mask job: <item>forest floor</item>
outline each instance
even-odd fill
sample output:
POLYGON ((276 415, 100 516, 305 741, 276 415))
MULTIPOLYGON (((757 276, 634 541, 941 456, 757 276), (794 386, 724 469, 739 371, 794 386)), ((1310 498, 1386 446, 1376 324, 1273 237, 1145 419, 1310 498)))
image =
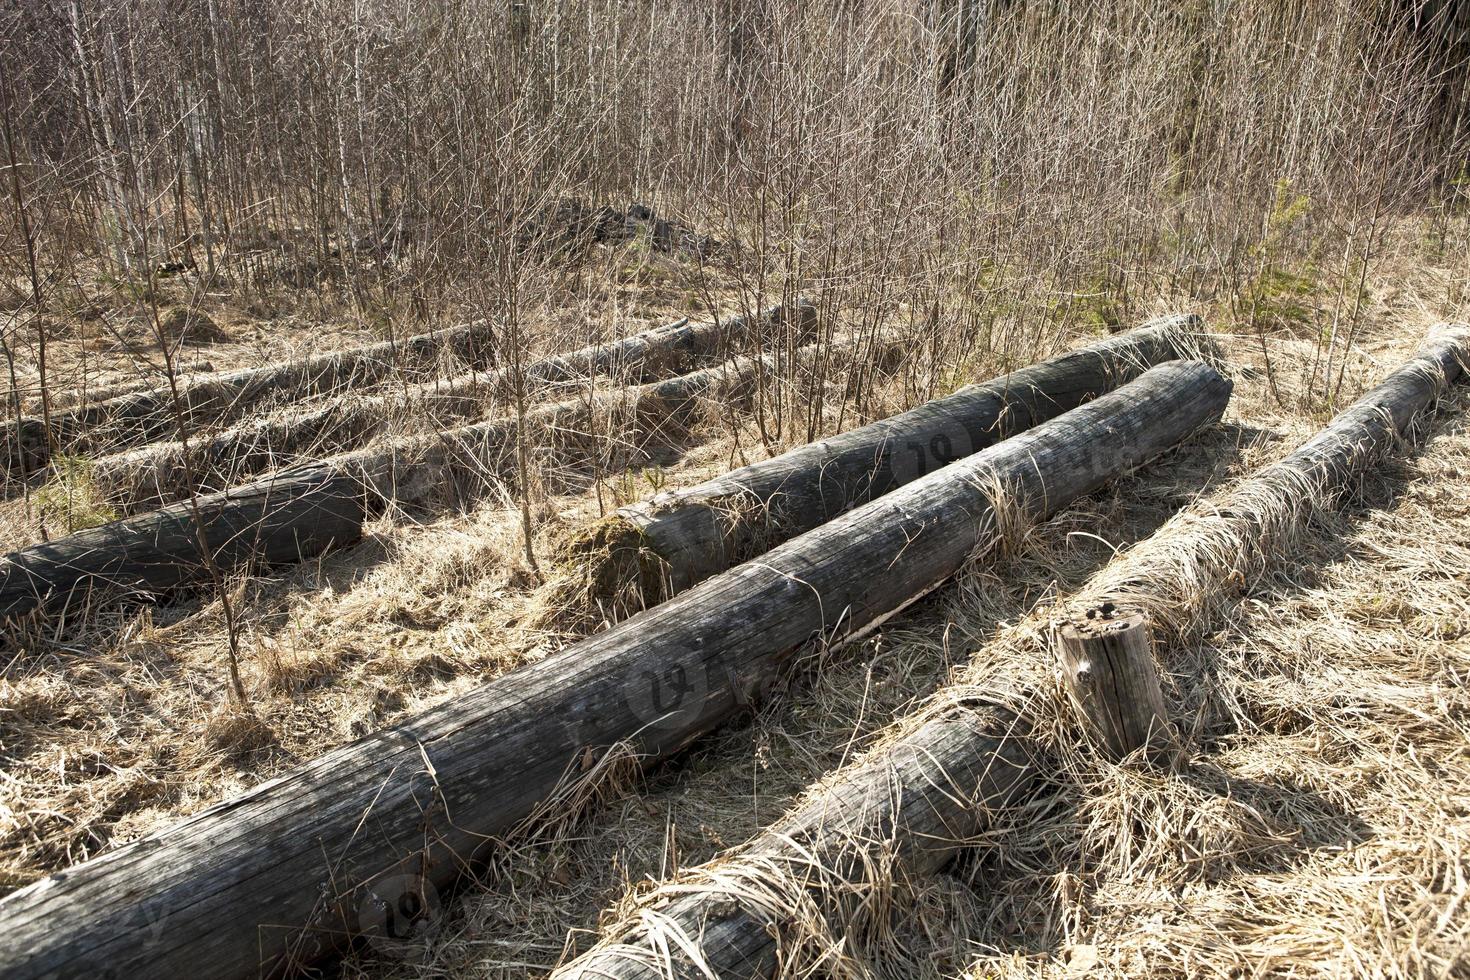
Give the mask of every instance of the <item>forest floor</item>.
MULTIPOLYGON (((1340 514, 1328 520, 1183 663, 1208 655, 1244 726, 1201 732, 1186 771, 1156 778, 1109 767, 1088 784, 1057 776, 983 854, 913 888, 875 973, 893 976, 1240 975, 1423 976, 1470 970, 1470 566, 1470 396, 1452 396, 1421 446, 1373 473, 1340 514)), ((616 505, 702 479, 802 441, 795 426, 777 436, 712 408, 704 421, 646 448, 629 467, 537 501, 533 570, 522 557, 521 512, 507 490, 458 511, 390 510, 360 543, 298 567, 263 571, 233 584, 248 705, 231 702, 222 603, 206 595, 130 610, 0 651, 0 889, 18 888, 241 792, 326 751, 511 670, 529 666, 599 626, 557 608, 576 569, 560 563, 558 541, 616 505)), ((344 968, 354 976, 534 976, 594 942, 600 914, 642 883, 716 857, 779 817, 808 786, 850 758, 1032 609, 1078 587, 1118 550, 1147 536, 1175 512, 1290 450, 1331 416, 1331 405, 1309 394, 1323 358, 1321 298, 1303 293, 1297 309, 1259 332, 1241 331, 1190 297, 1146 313, 1198 310, 1220 338, 1237 389, 1224 423, 1031 530, 1014 554, 969 568, 944 588, 791 683, 756 715, 706 738, 681 760, 615 787, 601 811, 520 848, 450 900, 421 945, 357 950, 344 968)), ((1407 358, 1432 322, 1469 317, 1462 271, 1414 258, 1386 265, 1370 279, 1338 406, 1407 358)), ((188 349, 182 367, 228 369, 380 338, 347 309, 284 299, 275 314, 205 295, 216 339, 188 349)), ((624 277, 543 326, 548 345, 707 312, 705 296, 673 261, 651 275, 624 277)), ((136 372, 148 319, 134 311, 52 345, 60 374, 113 384, 136 372)), ((822 414, 822 429, 847 428, 913 404, 916 387, 896 382, 841 419, 822 414)), ((44 529, 29 497, 9 497, 0 516, 6 546, 30 542, 44 529)), ((1080 323, 1058 339, 1067 348, 1097 339, 1080 323)))

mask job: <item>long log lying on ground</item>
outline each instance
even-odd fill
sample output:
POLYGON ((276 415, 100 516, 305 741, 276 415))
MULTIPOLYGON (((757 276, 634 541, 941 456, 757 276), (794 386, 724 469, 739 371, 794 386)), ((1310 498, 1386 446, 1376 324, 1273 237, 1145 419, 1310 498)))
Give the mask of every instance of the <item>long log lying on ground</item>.
POLYGON ((817 307, 800 298, 791 305, 776 305, 757 317, 742 316, 698 322, 683 320, 628 337, 615 343, 584 348, 573 353, 551 357, 528 366, 525 373, 533 384, 573 383, 600 376, 650 379, 668 375, 712 356, 727 357, 737 352, 740 345, 767 345, 775 332, 793 349, 808 340, 817 323, 817 307))
POLYGON ((935 872, 967 841, 984 832, 998 808, 1040 772, 1025 744, 1026 720, 997 705, 999 679, 980 672, 1001 658, 1037 664, 1036 676, 1011 679, 1020 689, 1003 698, 1008 705, 1039 704, 1049 691, 1047 643, 1053 609, 1137 608, 1177 634, 1205 634, 1217 620, 1222 598, 1265 574, 1290 551, 1283 546, 1307 525, 1315 508, 1334 505, 1361 475, 1395 448, 1448 384, 1462 377, 1470 353, 1470 328, 1436 331, 1416 356, 1297 450, 1221 495, 1176 517, 1150 538, 1121 555, 1066 601, 1034 612, 978 655, 958 683, 938 692, 865 756, 827 779, 785 818, 747 844, 645 896, 607 928, 604 942, 554 975, 559 980, 654 980, 671 977, 775 977, 778 963, 801 955, 814 914, 832 941, 868 926, 877 868, 888 879, 935 872))
MULTIPOLYGON (((482 414, 490 403, 509 398, 505 371, 471 372, 409 391, 362 396, 349 392, 322 407, 288 410, 184 443, 176 441, 147 446, 92 461, 87 473, 94 494, 125 514, 181 499, 195 489, 233 486, 257 474, 291 464, 306 456, 321 457, 344 452, 388 432, 400 420, 408 417, 427 424, 453 423, 482 414)), ((528 364, 525 371, 531 394, 539 394, 605 377, 623 380, 651 379, 688 372, 715 363, 755 341, 773 340, 786 326, 792 329, 779 339, 801 341, 814 333, 816 310, 803 301, 790 309, 776 305, 754 320, 743 315, 720 320, 692 323, 686 319, 638 333, 611 344, 597 345, 528 364)))
MULTIPOLYGON (((365 523, 392 502, 410 504, 450 492, 465 500, 485 485, 486 475, 505 473, 522 426, 510 416, 409 438, 291 467, 243 486, 205 495, 29 547, 0 558, 0 620, 42 610, 80 609, 94 600, 147 597, 210 580, 209 553, 217 571, 292 563, 357 541, 365 523), (202 523, 208 552, 201 550, 199 527, 202 523)), ((540 449, 558 450, 569 465, 594 458, 608 448, 607 431, 628 446, 677 423, 704 398, 735 404, 749 396, 759 375, 774 368, 772 356, 740 358, 661 382, 617 389, 538 407, 527 413, 525 437, 540 449)))
POLYGON ((627 745, 649 762, 666 758, 761 698, 814 638, 837 644, 871 627, 938 585, 997 537, 996 492, 1018 521, 1038 520, 1156 455, 1221 416, 1232 386, 1204 364, 1177 362, 1154 368, 1128 386, 868 504, 600 635, 582 641, 526 670, 513 672, 158 834, 0 899, 9 936, 0 953, 0 973, 19 978, 106 969, 162 976, 244 976, 304 963, 359 932, 378 909, 376 893, 411 875, 426 887, 446 885, 592 762, 604 750, 627 745))
POLYGON ((821 932, 821 924, 854 914, 874 887, 872 872, 879 867, 896 879, 935 873, 991 826, 997 814, 1017 802, 1034 778, 1030 747, 1014 713, 982 702, 947 698, 924 722, 891 738, 844 768, 836 779, 803 801, 786 816, 725 859, 716 860, 666 884, 638 903, 638 914, 614 922, 600 945, 553 974, 554 980, 741 980, 745 978, 804 975, 802 967, 840 954, 821 932), (707 973, 680 949, 695 950, 707 973))
MULTIPOLYGON (((236 371, 192 381, 180 389, 187 428, 205 428, 242 418, 271 397, 286 394, 292 401, 381 382, 401 366, 429 367, 447 353, 477 369, 485 367, 490 354, 491 328, 483 323, 266 367, 236 371)), ((736 317, 705 322, 676 321, 608 344, 595 345, 528 364, 523 373, 531 390, 602 376, 640 380, 660 377, 729 355, 732 345, 742 345, 775 329, 789 327, 793 338, 810 332, 815 322, 815 307, 799 302, 792 312, 779 305, 760 317, 736 317)), ((100 452, 177 435, 177 424, 171 390, 164 388, 130 394, 53 415, 50 439, 40 419, 28 418, 9 423, 3 435, 8 469, 23 471, 45 463, 53 443, 71 451, 100 452)), ((474 376, 455 380, 461 388, 476 385, 474 376)))
MULTIPOLYGON (((328 392, 382 381, 399 369, 425 371, 447 356, 474 366, 485 366, 491 354, 493 331, 487 323, 479 322, 392 341, 386 341, 293 361, 180 380, 179 393, 185 424, 192 429, 219 424, 245 415, 269 399, 283 396, 296 400, 328 392)), ((89 403, 52 415, 49 433, 42 418, 26 417, 7 422, 0 438, 4 451, 0 461, 10 473, 22 473, 46 464, 54 445, 64 451, 96 453, 178 434, 172 389, 165 385, 89 403)))
POLYGON ((1167 317, 1128 333, 959 391, 894 417, 744 467, 696 486, 664 493, 642 503, 620 509, 616 517, 595 529, 595 538, 576 549, 587 554, 586 575, 596 591, 619 590, 635 575, 641 582, 656 583, 664 595, 675 593, 917 478, 1069 410, 1136 377, 1153 365, 1194 355, 1199 347, 1197 316, 1167 317))

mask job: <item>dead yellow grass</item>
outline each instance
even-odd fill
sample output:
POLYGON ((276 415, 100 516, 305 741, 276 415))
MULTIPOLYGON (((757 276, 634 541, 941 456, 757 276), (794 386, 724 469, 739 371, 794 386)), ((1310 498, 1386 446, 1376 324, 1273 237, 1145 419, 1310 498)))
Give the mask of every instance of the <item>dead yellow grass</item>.
MULTIPOLYGON (((1419 975, 1446 972, 1465 941, 1466 749, 1465 697, 1470 437, 1451 420, 1420 455, 1375 474, 1350 517, 1326 517, 1302 537, 1291 559, 1170 651, 1171 699, 1198 747, 1194 767, 1170 779, 1099 765, 1053 738, 1060 763, 1039 803, 987 849, 933 882, 895 883, 854 963, 896 976, 1062 975, 1091 962, 1100 972, 1193 975, 1225 972, 1419 975)), ((229 705, 220 604, 200 599, 110 616, 81 638, 61 630, 11 654, 0 683, 0 887, 21 885, 189 814, 464 688, 540 658, 601 621, 557 621, 556 569, 543 581, 519 559, 518 512, 507 495, 462 514, 388 514, 360 546, 300 568, 279 570, 237 583, 250 710, 229 705)), ((705 861, 771 822, 808 786, 862 750, 981 650, 969 680, 1045 680, 1050 667, 1026 651, 1031 610, 1075 591, 1121 546, 1147 535, 1207 488, 1229 483, 1291 447, 1320 423, 1327 406, 1293 396, 1313 374, 1316 340, 1277 334, 1235 337, 1225 353, 1240 369, 1230 425, 1023 536, 995 569, 978 568, 852 649, 824 659, 750 723, 716 735, 679 765, 644 778, 613 765, 590 812, 540 825, 446 912, 435 935, 415 950, 369 950, 347 964, 348 973, 417 975, 436 970, 519 977, 540 972, 593 940, 599 913, 638 883, 705 861)), ((1438 292, 1454 272, 1388 269, 1347 375, 1352 390, 1400 361, 1428 321, 1463 311, 1438 292)), ((707 426, 659 478, 686 484, 769 452, 748 424, 733 438, 707 426)), ((540 508, 539 550, 643 488, 618 487, 610 476, 577 494, 551 498, 540 508)), ((879 393, 898 409, 912 390, 879 393)))

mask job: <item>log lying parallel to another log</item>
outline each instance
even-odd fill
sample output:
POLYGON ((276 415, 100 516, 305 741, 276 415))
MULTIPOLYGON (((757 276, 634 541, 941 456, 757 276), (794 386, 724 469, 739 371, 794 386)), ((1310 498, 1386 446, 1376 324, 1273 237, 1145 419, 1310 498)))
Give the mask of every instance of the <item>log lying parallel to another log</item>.
MULTIPOLYGON (((480 371, 490 362, 492 327, 479 323, 291 362, 200 378, 180 387, 185 423, 192 430, 240 420, 272 396, 286 394, 292 401, 383 381, 399 368, 426 369, 448 354, 480 371)), ((792 312, 779 305, 762 316, 691 323, 687 318, 616 341, 533 362, 523 372, 531 390, 603 376, 641 380, 665 376, 728 355, 731 347, 785 326, 795 339, 811 332, 817 313, 812 305, 799 301, 792 312)), ((8 423, 1 437, 7 470, 24 471, 46 463, 53 443, 69 451, 101 452, 178 435, 171 391, 165 387, 125 395, 53 415, 50 438, 40 419, 26 418, 8 423)), ((462 387, 477 384, 472 376, 455 380, 462 387)))
POLYGON ((997 538, 997 506, 1023 521, 1041 519, 1221 417, 1231 384, 1205 364, 1178 362, 1154 368, 1131 384, 1021 435, 946 467, 525 670, 513 672, 157 834, 0 899, 8 934, 0 953, 0 973, 17 978, 92 971, 209 977, 254 975, 299 966, 359 933, 378 911, 375 895, 407 877, 426 888, 444 886, 593 762, 601 751, 626 744, 650 763, 670 756, 762 697, 812 639, 839 643, 871 627, 935 587, 997 538))
POLYGON ((672 491, 620 510, 616 518, 596 529, 597 541, 578 550, 594 555, 587 577, 600 588, 617 587, 632 573, 649 580, 648 565, 658 566, 665 595, 675 593, 897 487, 1060 414, 1133 379, 1153 365, 1198 354, 1200 321, 1195 316, 1172 316, 1105 341, 961 390, 898 415, 742 468, 693 487, 672 491))
MULTIPOLYGON (((200 523, 217 571, 294 563, 360 539, 365 522, 391 503, 409 504, 454 491, 463 499, 483 488, 486 475, 502 473, 521 430, 517 418, 507 417, 413 437, 291 467, 241 487, 215 492, 22 549, 0 558, 0 620, 42 610, 57 612, 82 608, 94 601, 147 597, 210 580, 199 538, 200 523)), ((703 398, 736 405, 751 395, 758 376, 775 368, 773 355, 740 358, 661 382, 609 390, 581 398, 536 407, 526 414, 526 437, 542 449, 559 450, 568 465, 594 458, 606 449, 608 440, 597 431, 612 431, 625 446, 680 422, 703 398)), ((814 348, 801 348, 798 358, 814 353, 814 348)))
POLYGON ((1030 747, 1013 713, 978 702, 953 701, 932 712, 932 719, 874 749, 841 770, 838 779, 729 856, 694 870, 639 903, 640 916, 613 923, 603 943, 553 974, 554 980, 733 980, 776 976, 785 963, 789 976, 802 975, 802 962, 838 955, 834 949, 796 931, 795 924, 811 925, 811 917, 839 919, 850 909, 837 905, 847 898, 858 904, 875 868, 888 868, 896 879, 935 873, 989 828, 995 814, 1016 803, 1034 779, 1030 747), (701 966, 679 950, 696 950, 701 966))
MULTIPOLYGON (((494 334, 490 325, 478 322, 391 341, 386 341, 293 361, 180 380, 179 393, 185 424, 192 429, 220 424, 242 417, 270 398, 283 396, 296 400, 335 390, 380 382, 399 369, 422 372, 433 368, 445 355, 479 368, 488 363, 494 334)), ((0 463, 11 473, 23 473, 47 464, 53 445, 67 452, 97 453, 178 434, 173 392, 165 385, 81 405, 52 415, 50 433, 41 418, 25 417, 8 421, 0 432, 0 463)))
MULTIPOLYGON (((306 455, 319 457, 347 451, 389 431, 395 421, 407 415, 432 424, 451 423, 480 415, 492 398, 507 396, 505 371, 471 372, 409 391, 364 396, 346 392, 326 406, 282 412, 183 444, 176 441, 147 446, 97 459, 88 467, 93 493, 125 514, 181 499, 195 489, 229 487, 260 473, 294 463, 306 455)), ((524 369, 529 394, 537 395, 604 376, 624 381, 648 380, 688 372, 719 361, 755 341, 774 340, 776 332, 791 329, 779 339, 800 342, 815 332, 816 310, 810 303, 799 302, 792 307, 774 306, 757 318, 742 316, 692 324, 687 318, 635 334, 611 344, 596 345, 531 363, 524 369)))
POLYGON ((533 386, 583 382, 589 378, 608 376, 618 379, 651 379, 672 374, 704 359, 728 357, 737 352, 731 345, 769 346, 773 333, 780 334, 788 347, 795 348, 811 337, 818 319, 816 306, 800 298, 790 305, 775 305, 757 317, 738 316, 722 320, 691 322, 687 319, 652 329, 610 344, 589 347, 567 354, 550 357, 528 366, 524 372, 533 386))
MULTIPOLYGON (((995 814, 1041 773, 1034 746, 1026 745, 1027 720, 996 704, 1000 680, 977 672, 996 658, 981 655, 960 682, 938 692, 864 756, 833 775, 801 801, 788 817, 746 844, 654 891, 607 928, 604 942, 554 974, 556 980, 649 980, 716 976, 725 980, 776 976, 778 962, 802 956, 801 914, 818 915, 836 941, 871 924, 872 895, 886 880, 936 872, 964 842, 985 833, 995 814)), ((1178 516, 1149 539, 1120 556, 1059 607, 1074 609, 1144 608, 1150 619, 1206 633, 1220 593, 1244 587, 1282 557, 1273 549, 1307 524, 1315 507, 1333 505, 1358 478, 1409 434, 1412 420, 1431 406, 1445 385, 1461 377, 1470 353, 1470 327, 1436 332, 1414 358, 1297 450, 1219 497, 1178 516)), ((1016 643, 1044 646, 1053 629, 1051 609, 1037 610, 995 643, 1000 650, 1016 643)), ((1032 678, 1034 686, 1004 699, 1014 706, 1046 697, 1046 678, 1032 678)), ((1029 649, 1033 662, 1046 664, 1046 650, 1029 649)))

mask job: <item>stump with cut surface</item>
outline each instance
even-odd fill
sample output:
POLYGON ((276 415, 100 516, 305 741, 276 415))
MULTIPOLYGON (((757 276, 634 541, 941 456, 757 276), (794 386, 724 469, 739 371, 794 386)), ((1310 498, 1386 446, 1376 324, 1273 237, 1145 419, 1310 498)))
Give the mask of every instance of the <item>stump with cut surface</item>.
POLYGON ((1168 718, 1153 654, 1151 628, 1141 612, 1121 610, 1105 603, 1054 627, 1054 642, 1068 696, 1095 740, 1111 758, 1118 762, 1140 751, 1153 764, 1165 764, 1177 757, 1178 746, 1168 718))

